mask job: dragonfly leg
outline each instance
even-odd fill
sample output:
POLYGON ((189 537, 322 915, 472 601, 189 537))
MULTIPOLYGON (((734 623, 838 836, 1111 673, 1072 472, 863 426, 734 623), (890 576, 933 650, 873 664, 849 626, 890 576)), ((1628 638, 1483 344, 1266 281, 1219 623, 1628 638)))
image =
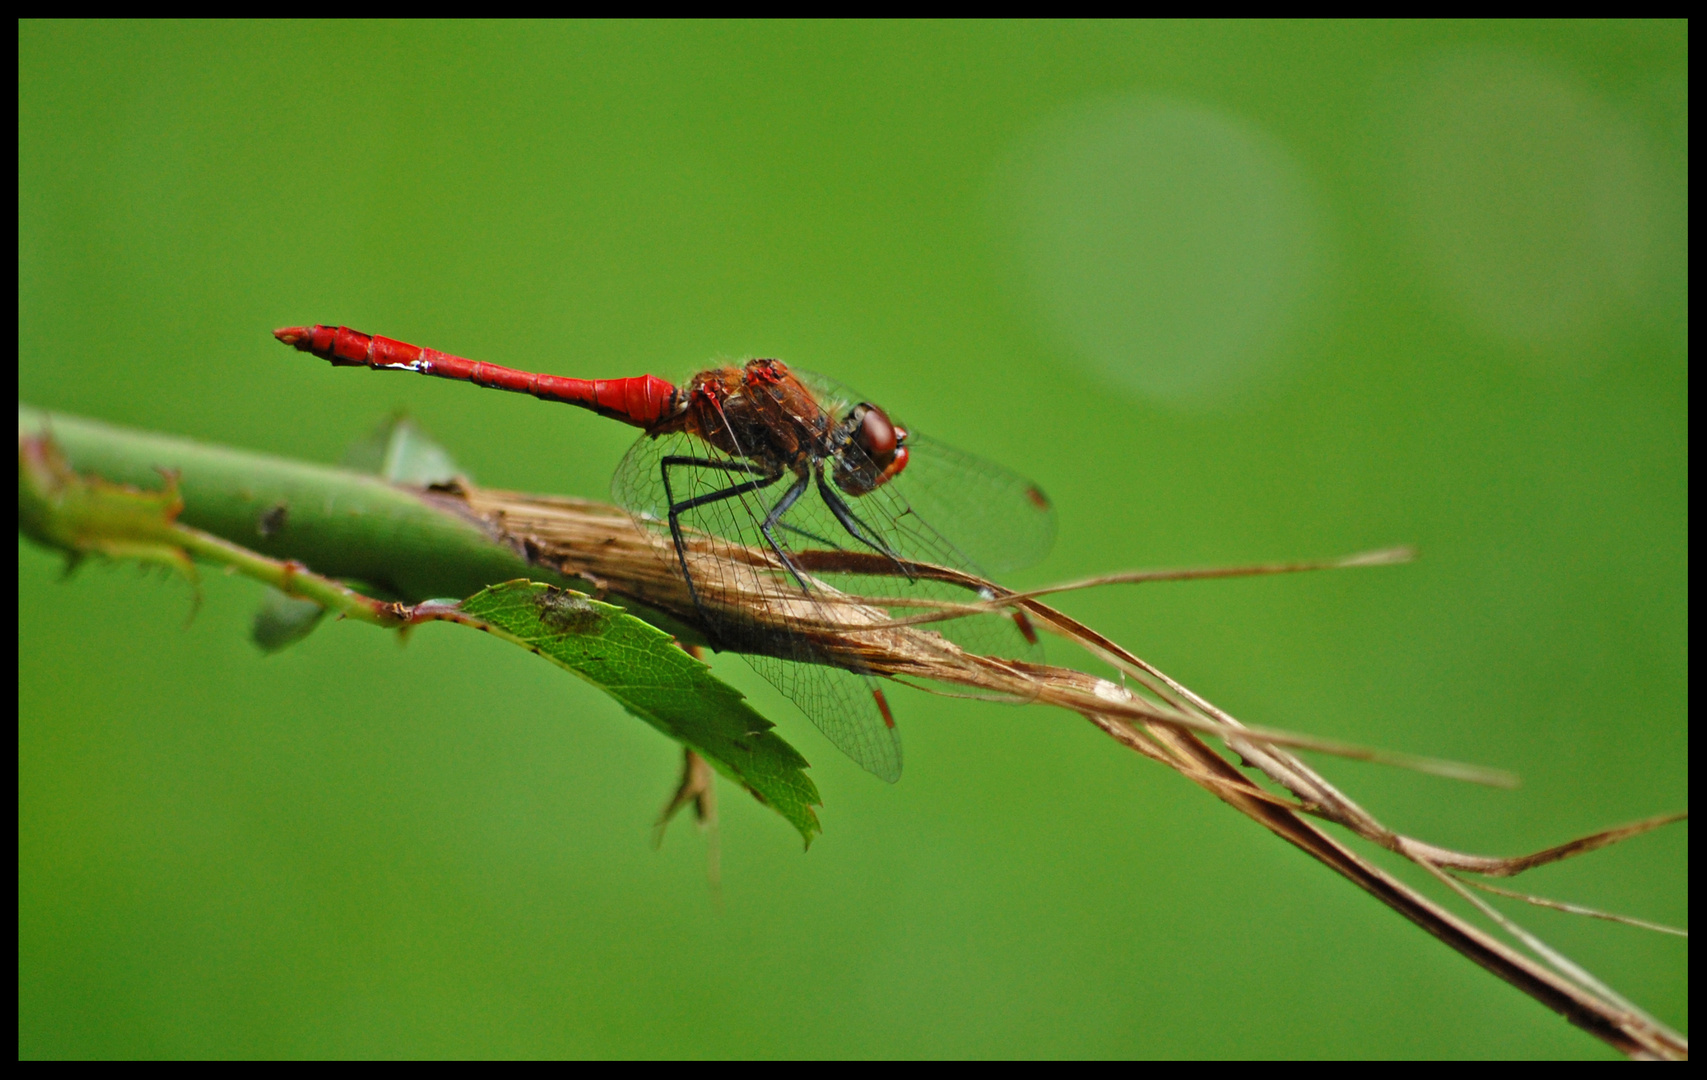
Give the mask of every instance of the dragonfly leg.
POLYGON ((832 539, 824 537, 787 522, 778 522, 777 527, 787 532, 811 541, 828 550, 844 551, 848 549, 838 542, 832 539))
MULTIPOLYGON (((740 472, 761 476, 770 475, 769 471, 758 465, 748 462, 680 455, 670 455, 660 459, 663 466, 677 466, 692 465, 706 467, 727 472, 740 472)), ((776 474, 779 478, 781 473, 776 474)))
POLYGON ((889 559, 902 574, 910 581, 914 580, 914 576, 896 553, 878 539, 873 539, 866 534, 871 531, 833 490, 827 485, 821 465, 815 471, 817 486, 824 501, 837 520, 850 535, 889 559))
POLYGON ((803 590, 807 592, 811 591, 804 578, 794 563, 783 550, 775 538, 772 531, 779 518, 790 509, 806 489, 809 480, 805 474, 801 474, 796 481, 772 508, 760 526, 760 530, 764 537, 803 590))
POLYGON ((668 523, 678 560, 692 600, 708 630, 713 630, 714 620, 707 615, 685 557, 685 544, 679 520, 682 513, 692 509, 770 486, 785 475, 779 471, 771 475, 762 475, 764 470, 749 463, 681 456, 665 456, 659 464, 668 504, 668 523), (700 466, 733 473, 760 474, 760 478, 676 503, 670 481, 671 466, 700 466))

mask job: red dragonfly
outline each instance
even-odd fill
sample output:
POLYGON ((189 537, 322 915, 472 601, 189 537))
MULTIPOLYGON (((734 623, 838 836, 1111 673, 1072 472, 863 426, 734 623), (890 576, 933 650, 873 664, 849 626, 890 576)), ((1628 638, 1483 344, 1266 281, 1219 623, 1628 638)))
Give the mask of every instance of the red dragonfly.
MULTIPOLYGON (((884 410, 840 385, 766 358, 701 371, 679 387, 656 376, 587 380, 518 371, 339 327, 316 325, 275 330, 278 340, 338 365, 418 372, 575 405, 644 429, 612 479, 615 498, 642 526, 666 536, 714 647, 741 650, 755 669, 798 705, 832 743, 874 774, 893 783, 902 773, 901 743, 886 699, 869 674, 848 670, 845 656, 833 664, 804 636, 759 627, 743 604, 719 602, 722 597, 769 591, 813 612, 833 590, 856 596, 911 594, 929 598, 970 599, 919 569, 934 565, 987 580, 986 570, 1014 569, 1040 559, 1054 542, 1054 511, 1038 486, 994 464, 936 443, 893 421, 884 410), (689 535, 715 557, 689 556, 689 535), (774 553, 775 564, 755 565, 754 551, 774 553), (823 570, 834 563, 844 552, 842 572, 823 570)), ((1038 641, 1024 617, 982 616, 936 624, 948 638, 976 652, 1035 657, 1038 641)))

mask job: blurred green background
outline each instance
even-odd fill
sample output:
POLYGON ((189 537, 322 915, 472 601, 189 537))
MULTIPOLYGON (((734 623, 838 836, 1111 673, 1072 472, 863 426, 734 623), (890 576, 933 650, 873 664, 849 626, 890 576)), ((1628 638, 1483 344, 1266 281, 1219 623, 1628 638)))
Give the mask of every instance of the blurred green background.
MULTIPOLYGON (((19 395, 24 402, 328 463, 393 408, 406 406, 483 484, 602 497, 631 432, 590 415, 446 382, 328 368, 272 341, 280 324, 339 323, 494 362, 567 374, 684 376, 712 359, 773 355, 857 385, 909 424, 1034 476, 1059 506, 1060 542, 1018 585, 1126 568, 1257 561, 1416 543, 1416 565, 1291 578, 1106 589, 1060 603, 1246 720, 1520 770, 1515 793, 1318 758, 1326 773, 1397 829, 1471 850, 1510 854, 1687 804, 1687 28, 1685 24, 247 25, 21 23, 19 33, 19 395)), ((724 785, 721 896, 707 888, 704 840, 681 822, 654 853, 647 830, 674 782, 679 751, 586 684, 480 634, 429 625, 408 641, 344 623, 266 659, 245 638, 260 587, 216 575, 193 622, 188 588, 129 567, 89 567, 62 584, 57 559, 19 541, 19 1055, 1597 1056, 1606 1050, 1182 779, 1121 749, 1073 715, 891 692, 907 742, 907 776, 892 788, 862 773, 733 656, 715 661, 814 763, 827 832, 806 856, 784 822, 724 785)), ((1519 879, 1533 890, 1664 921, 1687 922, 1687 826, 1519 879)), ((1523 921, 1664 1020, 1688 1028, 1687 943, 1526 908, 1523 921)))

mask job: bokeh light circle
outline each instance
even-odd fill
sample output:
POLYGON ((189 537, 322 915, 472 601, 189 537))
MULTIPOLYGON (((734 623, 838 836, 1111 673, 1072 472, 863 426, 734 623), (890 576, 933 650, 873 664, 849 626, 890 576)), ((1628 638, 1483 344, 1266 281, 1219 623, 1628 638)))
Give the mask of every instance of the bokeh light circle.
POLYGON ((1181 402, 1208 399, 1248 382, 1282 356, 1285 334, 1319 281, 1322 264, 1321 216, 1306 173, 1288 149, 1253 125, 1205 105, 1137 95, 1081 105, 1047 121, 1015 151, 1004 178, 1002 211, 1028 291, 1055 341, 1146 395, 1181 402))
POLYGON ((1635 306, 1651 286, 1662 212, 1657 165, 1640 129, 1590 89, 1526 56, 1474 49, 1443 58, 1418 75, 1404 95, 1396 136, 1400 139, 1399 201, 1409 238, 1443 292, 1473 323, 1506 339, 1555 354, 1591 342, 1614 317, 1635 306))

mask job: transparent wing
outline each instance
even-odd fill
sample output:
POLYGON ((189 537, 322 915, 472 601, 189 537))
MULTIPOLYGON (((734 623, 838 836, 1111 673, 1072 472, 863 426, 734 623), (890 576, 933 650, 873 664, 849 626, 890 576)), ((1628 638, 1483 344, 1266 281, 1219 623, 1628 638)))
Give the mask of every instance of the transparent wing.
MULTIPOLYGON (((1011 571, 1035 564, 1046 556, 1056 539, 1056 517, 1052 506, 1038 484, 997 464, 918 434, 900 418, 890 418, 908 429, 909 461, 903 470, 877 492, 891 496, 890 503, 904 502, 912 531, 929 535, 928 550, 953 552, 956 559, 935 561, 987 577, 986 571, 1011 571)), ((796 370, 795 375, 812 388, 831 415, 843 416, 855 405, 873 400, 828 377, 796 370)))
MULTIPOLYGON (((893 480, 857 497, 834 485, 834 459, 801 463, 798 471, 766 472, 756 461, 722 453, 694 436, 679 433, 637 441, 612 481, 615 498, 643 525, 665 538, 720 649, 743 652, 756 670, 798 705, 833 743, 868 770, 892 782, 901 774, 901 744, 873 681, 841 652, 833 659, 806 634, 776 629, 792 625, 839 626, 851 615, 877 622, 920 614, 907 600, 964 603, 981 598, 965 586, 919 571, 919 563, 985 579, 984 566, 1013 567, 1040 559, 1054 539, 1054 514, 1037 486, 991 463, 909 434, 909 464, 893 480), (899 600, 890 611, 868 602, 873 597, 899 600)), ((923 628, 975 653, 1042 659, 1036 637, 1023 617, 998 613, 933 623, 923 628)), ((804 375, 804 381, 834 418, 865 400, 826 378, 804 375)), ((851 443, 841 454, 860 455, 851 443)))
MULTIPOLYGON (((805 622, 823 625, 834 620, 823 610, 832 588, 819 576, 803 571, 797 580, 788 564, 806 535, 817 534, 824 524, 803 513, 789 513, 768 529, 774 547, 762 527, 773 510, 800 481, 794 473, 768 477, 749 462, 718 453, 695 437, 678 434, 638 441, 621 463, 612 484, 615 497, 641 524, 664 537, 687 578, 718 648, 742 652, 754 669, 794 702, 835 746, 873 774, 894 783, 902 772, 900 735, 878 704, 879 692, 868 675, 836 665, 808 636, 779 631, 775 627, 805 622), (767 618, 754 617, 755 603, 770 610, 767 618)), ((796 495, 795 510, 811 494, 809 489, 796 495)))
MULTIPOLYGON (((825 572, 822 576, 839 588, 853 595, 962 604, 988 599, 989 595, 906 570, 912 563, 943 567, 984 580, 990 576, 968 547, 978 550, 978 545, 961 539, 961 530, 950 529, 953 539, 936 526, 937 517, 923 513, 911 499, 917 493, 929 497, 932 490, 900 483, 915 464, 911 461, 899 476, 860 497, 850 497, 833 489, 783 519, 809 562, 816 551, 831 550, 862 556, 875 574, 825 572), (840 497, 860 535, 855 536, 829 508, 829 500, 840 497), (898 556, 899 565, 887 563, 885 554, 898 556)), ((1041 649, 1029 623, 1011 614, 997 613, 930 623, 922 629, 938 633, 969 652, 1042 661, 1041 649)), ((923 614, 922 609, 903 604, 891 608, 896 619, 923 614)))
POLYGON ((998 465, 909 431, 909 462, 891 483, 904 495, 916 515, 944 530, 945 539, 978 566, 991 571, 1011 571, 1035 564, 1047 555, 1055 540, 1056 519, 1053 507, 1038 485, 998 465))

